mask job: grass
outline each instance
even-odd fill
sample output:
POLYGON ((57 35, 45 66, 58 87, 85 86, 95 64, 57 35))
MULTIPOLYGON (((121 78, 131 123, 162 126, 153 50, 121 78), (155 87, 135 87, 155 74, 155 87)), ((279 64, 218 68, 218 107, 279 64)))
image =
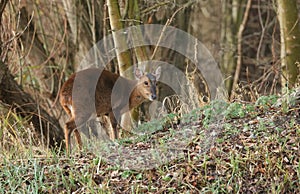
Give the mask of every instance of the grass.
POLYGON ((1 144, 0 175, 0 193, 141 193, 247 193, 300 193, 300 169, 299 152, 300 144, 299 105, 291 108, 272 107, 275 101, 273 96, 259 99, 256 103, 250 104, 216 102, 193 111, 181 117, 174 114, 141 125, 136 131, 139 135, 121 140, 117 151, 109 150, 107 155, 90 152, 75 153, 68 159, 64 153, 56 153, 42 148, 38 149, 28 141, 21 140, 25 135, 19 133, 27 127, 22 121, 10 116, 4 119, 10 118, 9 123, 2 119, 1 138, 11 137, 5 140, 16 144, 14 148, 1 144), (137 168, 123 168, 122 157, 120 164, 106 158, 120 154, 137 168), (154 155, 158 156, 161 163, 155 164, 154 155), (148 162, 147 168, 137 161, 148 162), (14 137, 9 136, 8 131, 19 135, 14 137), (152 154, 143 155, 147 151, 152 154), (156 152, 159 148, 161 152, 156 152))

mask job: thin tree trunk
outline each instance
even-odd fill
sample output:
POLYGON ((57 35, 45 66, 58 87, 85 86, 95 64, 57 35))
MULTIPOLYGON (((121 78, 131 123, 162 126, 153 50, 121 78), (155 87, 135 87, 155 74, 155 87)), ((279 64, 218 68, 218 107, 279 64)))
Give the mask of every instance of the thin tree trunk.
MULTIPOLYGON (((128 18, 133 21, 133 25, 139 25, 141 24, 137 21, 140 21, 140 11, 138 5, 138 1, 136 0, 128 0, 128 18)), ((149 59, 149 57, 146 51, 146 47, 144 46, 138 46, 140 47, 135 47, 134 49, 138 64, 144 61, 148 61, 149 59)), ((132 33, 133 37, 133 41, 134 45, 144 45, 144 38, 140 28, 137 27, 133 29, 134 31, 134 33, 132 33)), ((149 71, 150 69, 149 65, 146 65, 145 70, 145 71, 149 71)))
POLYGON ((294 87, 298 80, 299 71, 300 55, 299 56, 300 50, 300 35, 299 22, 297 4, 297 0, 277 0, 278 8, 278 17, 280 25, 281 41, 281 57, 282 61, 281 65, 282 73, 282 84, 284 91, 287 87, 289 88, 294 87))
POLYGON ((236 56, 237 52, 237 44, 238 42, 237 37, 240 25, 242 21, 244 13, 244 9, 241 5, 248 3, 246 0, 224 0, 222 3, 222 12, 223 16, 221 37, 224 50, 221 63, 222 64, 221 68, 226 78, 225 82, 225 86, 229 94, 232 93, 233 77, 237 64, 236 56))
POLYGON ((243 38, 243 34, 249 14, 251 7, 252 0, 248 0, 244 14, 243 19, 240 25, 239 24, 239 29, 237 33, 237 62, 233 79, 232 88, 230 98, 230 100, 233 100, 235 95, 235 91, 237 87, 240 75, 242 64, 243 54, 242 49, 243 38))
MULTIPOLYGON (((110 24, 112 32, 114 42, 115 50, 117 57, 120 75, 132 79, 134 79, 133 72, 131 71, 126 71, 128 68, 132 66, 132 62, 130 52, 128 51, 128 47, 124 33, 118 33, 116 32, 124 29, 124 27, 122 21, 118 0, 108 0, 107 2, 108 12, 110 20, 110 24)), ((130 113, 126 113, 122 115, 121 122, 121 126, 128 131, 130 131, 132 127, 132 122, 130 113)))
POLYGON ((117 31, 124 29, 121 16, 119 7, 118 0, 108 0, 107 3, 109 16, 110 20, 110 24, 112 32, 115 48, 116 53, 117 57, 120 74, 120 75, 133 79, 133 75, 132 71, 129 72, 125 74, 126 70, 130 67, 132 66, 132 62, 130 54, 131 53, 127 50, 128 48, 124 34, 125 33, 117 33, 117 31))

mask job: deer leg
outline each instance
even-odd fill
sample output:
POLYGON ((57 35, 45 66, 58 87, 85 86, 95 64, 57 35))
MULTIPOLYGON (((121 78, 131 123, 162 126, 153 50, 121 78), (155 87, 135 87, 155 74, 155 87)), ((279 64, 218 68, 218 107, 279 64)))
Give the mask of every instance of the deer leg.
POLYGON ((76 130, 75 128, 74 132, 75 138, 79 148, 79 150, 82 150, 82 142, 80 133, 77 128, 76 130))
POLYGON ((118 139, 118 132, 117 125, 118 123, 115 117, 113 112, 112 111, 109 115, 110 120, 113 130, 113 135, 114 139, 118 139))
POLYGON ((98 117, 100 122, 100 124, 102 128, 105 132, 105 134, 108 136, 106 137, 110 137, 110 131, 111 125, 110 121, 107 120, 109 119, 108 115, 104 115, 106 116, 98 117))
POLYGON ((72 150, 71 149, 71 140, 70 142, 72 132, 74 131, 75 138, 77 143, 79 147, 79 149, 82 149, 82 143, 80 134, 78 130, 84 125, 89 117, 89 116, 84 115, 84 116, 79 115, 75 118, 73 118, 69 121, 66 124, 64 134, 65 132, 66 149, 68 154, 70 154, 72 150))
POLYGON ((94 135, 96 137, 98 137, 98 130, 97 126, 98 128, 96 121, 97 123, 96 119, 92 119, 88 121, 88 127, 91 128, 87 131, 89 131, 88 136, 89 140, 91 137, 89 136, 94 135))
POLYGON ((72 133, 76 127, 76 125, 73 117, 72 119, 68 121, 65 125, 64 132, 65 138, 66 148, 67 154, 70 154, 71 152, 71 145, 70 138, 72 133))
MULTIPOLYGON (((89 133, 87 125, 87 122, 90 116, 89 114, 78 114, 78 112, 75 119, 76 129, 74 131, 75 139, 80 150, 82 150, 82 143, 81 136, 79 130, 85 134, 89 133)), ((82 113, 81 111, 80 113, 82 113)))

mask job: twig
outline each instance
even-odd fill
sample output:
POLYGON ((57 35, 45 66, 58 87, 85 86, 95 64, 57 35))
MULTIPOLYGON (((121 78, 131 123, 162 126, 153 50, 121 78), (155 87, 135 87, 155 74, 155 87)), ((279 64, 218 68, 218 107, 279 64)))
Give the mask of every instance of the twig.
POLYGON ((169 26, 178 12, 184 8, 185 7, 181 7, 175 11, 171 17, 172 18, 169 18, 163 28, 159 38, 156 44, 155 48, 151 57, 150 56, 150 60, 153 60, 154 57, 157 52, 158 48, 159 45, 161 41, 167 26, 169 26))
POLYGON ((145 14, 151 12, 159 7, 169 4, 173 3, 171 2, 173 1, 168 1, 164 2, 158 3, 150 7, 145 9, 146 10, 141 11, 141 14, 145 14))

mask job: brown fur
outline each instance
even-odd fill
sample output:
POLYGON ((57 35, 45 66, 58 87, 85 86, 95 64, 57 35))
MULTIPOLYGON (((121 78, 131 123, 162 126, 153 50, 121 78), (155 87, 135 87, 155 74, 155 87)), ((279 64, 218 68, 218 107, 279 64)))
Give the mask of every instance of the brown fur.
MULTIPOLYGON (((156 97, 156 92, 151 92, 151 87, 155 87, 150 81, 147 76, 142 74, 140 70, 136 70, 135 74, 138 78, 138 80, 130 80, 108 71, 93 68, 91 69, 87 69, 73 74, 63 85, 60 92, 60 103, 66 112, 70 116, 70 120, 66 122, 64 130, 66 145, 66 149, 68 153, 71 151, 70 137, 73 131, 80 150, 82 147, 82 143, 80 134, 78 129, 85 126, 86 122, 94 115, 100 116, 103 115, 108 115, 110 119, 113 129, 114 138, 118 138, 117 124, 122 114, 135 107, 136 107, 146 100, 150 99, 150 95, 154 95, 154 100, 156 97)), ((158 68, 155 76, 159 77, 160 73, 160 68, 158 68)))

